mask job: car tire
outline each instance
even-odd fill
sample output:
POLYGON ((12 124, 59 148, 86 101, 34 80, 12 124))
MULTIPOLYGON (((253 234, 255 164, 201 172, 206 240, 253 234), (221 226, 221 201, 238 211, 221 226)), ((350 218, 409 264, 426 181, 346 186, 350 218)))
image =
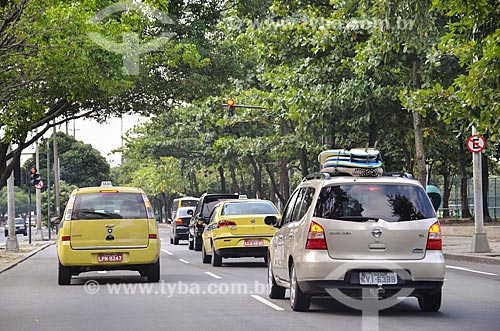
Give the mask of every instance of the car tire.
POLYGON ((173 244, 173 239, 174 238, 170 237, 170 244, 173 244))
POLYGON ((211 255, 207 255, 206 252, 204 245, 202 247, 202 261, 204 264, 208 264, 211 263, 212 260, 212 256, 211 255))
POLYGON ((27 236, 27 231, 24 231, 23 234, 23 236, 27 236))
POLYGON ((173 242, 174 245, 179 245, 179 238, 178 237, 174 237, 173 242))
POLYGON ((268 266, 268 294, 269 298, 274 299, 282 299, 284 298, 286 289, 285 288, 278 285, 277 284, 274 278, 271 265, 269 263, 268 266))
POLYGON ((441 305, 442 297, 442 290, 440 289, 439 291, 432 294, 428 294, 419 296, 418 299, 418 303, 421 310, 427 312, 435 312, 439 311, 441 305))
POLYGON ((158 259, 156 263, 147 266, 147 275, 146 275, 148 283, 149 282, 158 282, 160 279, 160 260, 158 259))
POLYGON ((7 237, 8 237, 8 232, 6 229, 4 232, 4 236, 7 237))
POLYGON ((202 249, 202 242, 201 238, 199 238, 195 237, 194 240, 194 250, 197 251, 201 251, 202 249))
POLYGON ((307 294, 303 293, 299 286, 297 281, 296 270, 292 262, 290 273, 290 300, 291 308, 295 311, 307 311, 310 306, 310 298, 307 294))
POLYGON ((222 256, 218 255, 214 249, 213 250, 213 258, 212 265, 215 267, 220 267, 222 264, 222 256))
POLYGON ((58 285, 69 285, 71 282, 71 277, 72 275, 70 267, 67 267, 63 266, 59 261, 58 274, 58 285))

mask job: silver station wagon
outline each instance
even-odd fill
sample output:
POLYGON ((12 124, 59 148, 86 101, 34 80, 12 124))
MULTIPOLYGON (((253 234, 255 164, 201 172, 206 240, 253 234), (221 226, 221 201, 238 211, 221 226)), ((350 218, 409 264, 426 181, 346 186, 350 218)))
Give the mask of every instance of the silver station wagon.
POLYGON ((304 179, 291 196, 284 210, 282 220, 270 219, 268 223, 278 228, 269 246, 268 269, 269 297, 275 299, 284 298, 286 288, 290 290, 290 302, 293 310, 304 311, 310 308, 311 297, 329 295, 336 298, 363 299, 366 295, 381 299, 413 296, 417 298, 420 308, 425 311, 436 311, 440 309, 445 270, 445 261, 442 253, 441 228, 430 200, 419 181, 398 176, 354 177, 348 175, 334 176, 319 174, 304 179))

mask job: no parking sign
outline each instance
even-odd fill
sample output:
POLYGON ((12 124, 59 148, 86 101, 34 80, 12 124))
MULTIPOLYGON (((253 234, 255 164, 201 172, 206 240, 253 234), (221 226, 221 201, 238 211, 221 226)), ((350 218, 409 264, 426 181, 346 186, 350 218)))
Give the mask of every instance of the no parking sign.
POLYGON ((483 151, 486 146, 486 141, 484 137, 482 136, 478 136, 476 133, 468 138, 466 143, 467 149, 471 152, 475 153, 479 153, 483 151))

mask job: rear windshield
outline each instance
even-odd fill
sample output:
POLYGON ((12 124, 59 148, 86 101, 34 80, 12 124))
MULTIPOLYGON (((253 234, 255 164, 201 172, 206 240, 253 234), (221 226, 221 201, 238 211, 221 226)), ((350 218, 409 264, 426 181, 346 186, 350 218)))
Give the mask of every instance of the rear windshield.
POLYGON ((146 208, 142 194, 134 193, 123 193, 117 192, 115 193, 102 193, 76 194, 71 217, 72 220, 98 219, 143 219, 148 218, 146 208))
POLYGON ((221 215, 234 215, 249 214, 253 215, 262 214, 278 214, 277 209, 269 202, 264 201, 260 202, 231 202, 225 203, 222 210, 221 215))
POLYGON ((424 191, 421 187, 409 185, 366 185, 358 184, 356 185, 328 186, 323 188, 320 193, 315 209, 314 216, 321 218, 356 221, 360 221, 377 220, 382 219, 390 222, 394 222, 426 219, 435 217, 435 213, 429 199, 424 191))
POLYGON ((198 203, 198 199, 183 199, 178 201, 180 201, 180 207, 196 207, 198 203))
POLYGON ((203 202, 203 204, 201 210, 201 214, 200 216, 208 217, 211 213, 214 208, 219 202, 231 199, 237 198, 239 196, 230 195, 232 196, 222 196, 218 197, 214 196, 206 197, 203 202))

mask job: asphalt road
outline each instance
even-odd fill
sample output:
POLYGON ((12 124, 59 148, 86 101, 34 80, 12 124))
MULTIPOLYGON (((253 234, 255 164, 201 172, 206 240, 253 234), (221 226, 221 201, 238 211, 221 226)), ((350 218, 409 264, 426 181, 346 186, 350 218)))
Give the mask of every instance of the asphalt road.
POLYGON ((448 265, 442 309, 437 313, 425 313, 419 310, 416 298, 399 299, 395 305, 371 317, 356 309, 347 307, 332 299, 314 299, 310 311, 304 313, 294 312, 290 309, 289 300, 269 300, 266 294, 266 267, 262 259, 225 259, 222 267, 216 268, 202 263, 200 252, 189 251, 186 243, 176 246, 169 244, 167 228, 162 228, 161 281, 155 284, 148 283, 135 272, 86 273, 74 278, 70 286, 57 286, 57 258, 54 244, 13 268, 0 275, 0 331, 15 330, 20 331, 55 330, 104 330, 108 331, 145 330, 249 330, 253 331, 272 330, 469 330, 499 331, 500 320, 500 266, 464 263, 448 265))

